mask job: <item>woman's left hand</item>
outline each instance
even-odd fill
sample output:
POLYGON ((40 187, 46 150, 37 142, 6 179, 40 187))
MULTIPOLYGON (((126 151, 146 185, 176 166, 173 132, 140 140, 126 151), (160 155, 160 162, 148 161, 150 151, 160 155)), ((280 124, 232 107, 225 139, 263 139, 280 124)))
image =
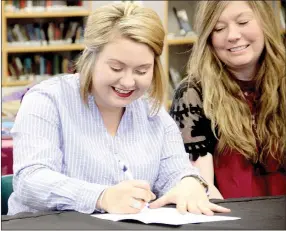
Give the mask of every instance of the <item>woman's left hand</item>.
POLYGON ((185 177, 174 187, 164 195, 150 204, 149 208, 158 208, 171 203, 175 204, 178 211, 183 214, 187 212, 198 214, 213 215, 213 212, 230 212, 230 209, 225 208, 221 206, 211 203, 208 198, 204 188, 195 178, 191 177, 185 177))

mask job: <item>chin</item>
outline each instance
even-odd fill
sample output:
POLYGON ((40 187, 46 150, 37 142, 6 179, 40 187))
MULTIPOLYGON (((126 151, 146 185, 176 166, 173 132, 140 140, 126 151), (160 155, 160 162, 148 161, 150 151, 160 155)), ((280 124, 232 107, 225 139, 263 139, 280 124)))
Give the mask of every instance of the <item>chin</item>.
POLYGON ((131 103, 132 101, 133 100, 129 100, 125 102, 114 102, 114 104, 112 104, 114 107, 121 108, 125 107, 131 103))
POLYGON ((229 66, 233 67, 234 68, 240 68, 245 67, 252 64, 252 61, 251 60, 247 61, 245 60, 241 60, 243 61, 238 61, 230 63, 229 62, 229 66))

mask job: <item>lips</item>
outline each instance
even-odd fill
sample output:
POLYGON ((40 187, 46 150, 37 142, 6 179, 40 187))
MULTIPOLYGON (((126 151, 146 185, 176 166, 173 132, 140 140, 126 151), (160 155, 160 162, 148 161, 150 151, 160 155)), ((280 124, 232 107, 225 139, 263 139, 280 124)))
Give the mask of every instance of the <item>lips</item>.
POLYGON ((247 48, 249 45, 241 45, 243 46, 238 46, 228 49, 228 51, 232 52, 236 52, 241 51, 247 48))
POLYGON ((134 91, 135 90, 125 90, 113 87, 112 88, 113 90, 119 97, 126 98, 130 96, 131 96, 134 91))

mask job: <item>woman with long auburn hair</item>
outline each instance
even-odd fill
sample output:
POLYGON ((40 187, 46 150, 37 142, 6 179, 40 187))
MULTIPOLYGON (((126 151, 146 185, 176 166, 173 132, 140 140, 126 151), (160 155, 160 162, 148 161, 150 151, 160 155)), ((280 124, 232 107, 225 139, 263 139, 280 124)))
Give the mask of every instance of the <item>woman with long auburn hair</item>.
POLYGON ((198 35, 198 40, 194 45, 188 66, 188 77, 182 81, 176 91, 170 113, 177 123, 182 133, 186 151, 190 156, 192 163, 200 169, 202 175, 210 185, 210 198, 221 198, 249 197, 286 194, 285 158, 286 150, 286 98, 285 49, 282 38, 280 26, 275 16, 271 5, 266 1, 203 1, 198 4, 198 8, 195 28, 198 35))

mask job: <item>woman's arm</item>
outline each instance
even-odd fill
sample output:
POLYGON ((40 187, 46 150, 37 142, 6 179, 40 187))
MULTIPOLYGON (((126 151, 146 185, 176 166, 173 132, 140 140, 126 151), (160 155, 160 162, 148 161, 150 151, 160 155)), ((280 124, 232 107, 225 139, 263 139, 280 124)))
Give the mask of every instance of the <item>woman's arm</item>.
POLYGON ((95 209, 97 200, 100 194, 107 186, 94 184, 66 176, 62 174, 64 165, 63 161, 64 157, 63 149, 64 145, 61 140, 61 130, 60 119, 54 98, 50 93, 33 89, 25 95, 25 96, 19 111, 12 131, 14 146, 14 176, 13 180, 14 192, 23 204, 37 210, 73 210, 85 213, 92 213, 95 209))
POLYGON ((212 199, 223 199, 222 195, 221 194, 214 184, 214 173, 213 158, 212 154, 208 153, 204 156, 199 156, 197 160, 195 161, 191 161, 192 165, 198 168, 202 177, 206 180, 209 185, 209 198, 212 199))
POLYGON ((204 156, 199 156, 197 160, 195 161, 191 161, 192 165, 197 167, 199 170, 202 177, 206 180, 208 184, 214 184, 214 173, 213 162, 213 158, 211 154, 210 153, 206 153, 208 154, 204 156))
POLYGON ((198 169, 190 164, 189 163, 189 158, 185 153, 183 141, 179 130, 174 121, 173 121, 165 110, 164 115, 165 122, 167 121, 168 125, 165 127, 165 131, 162 147, 160 165, 158 177, 155 183, 154 187, 154 191, 158 196, 162 196, 172 188, 185 176, 194 174, 195 175, 199 175, 198 169))
POLYGON ((214 185, 214 178, 213 157, 211 153, 214 153, 214 149, 216 142, 216 140, 212 132, 210 121, 205 117, 202 106, 202 95, 200 87, 196 84, 190 83, 186 79, 181 82, 176 91, 171 107, 170 114, 178 125, 183 139, 186 152, 189 154, 189 158, 192 164, 198 168, 202 177, 210 184, 210 189, 211 197, 222 198, 219 192, 214 185))

